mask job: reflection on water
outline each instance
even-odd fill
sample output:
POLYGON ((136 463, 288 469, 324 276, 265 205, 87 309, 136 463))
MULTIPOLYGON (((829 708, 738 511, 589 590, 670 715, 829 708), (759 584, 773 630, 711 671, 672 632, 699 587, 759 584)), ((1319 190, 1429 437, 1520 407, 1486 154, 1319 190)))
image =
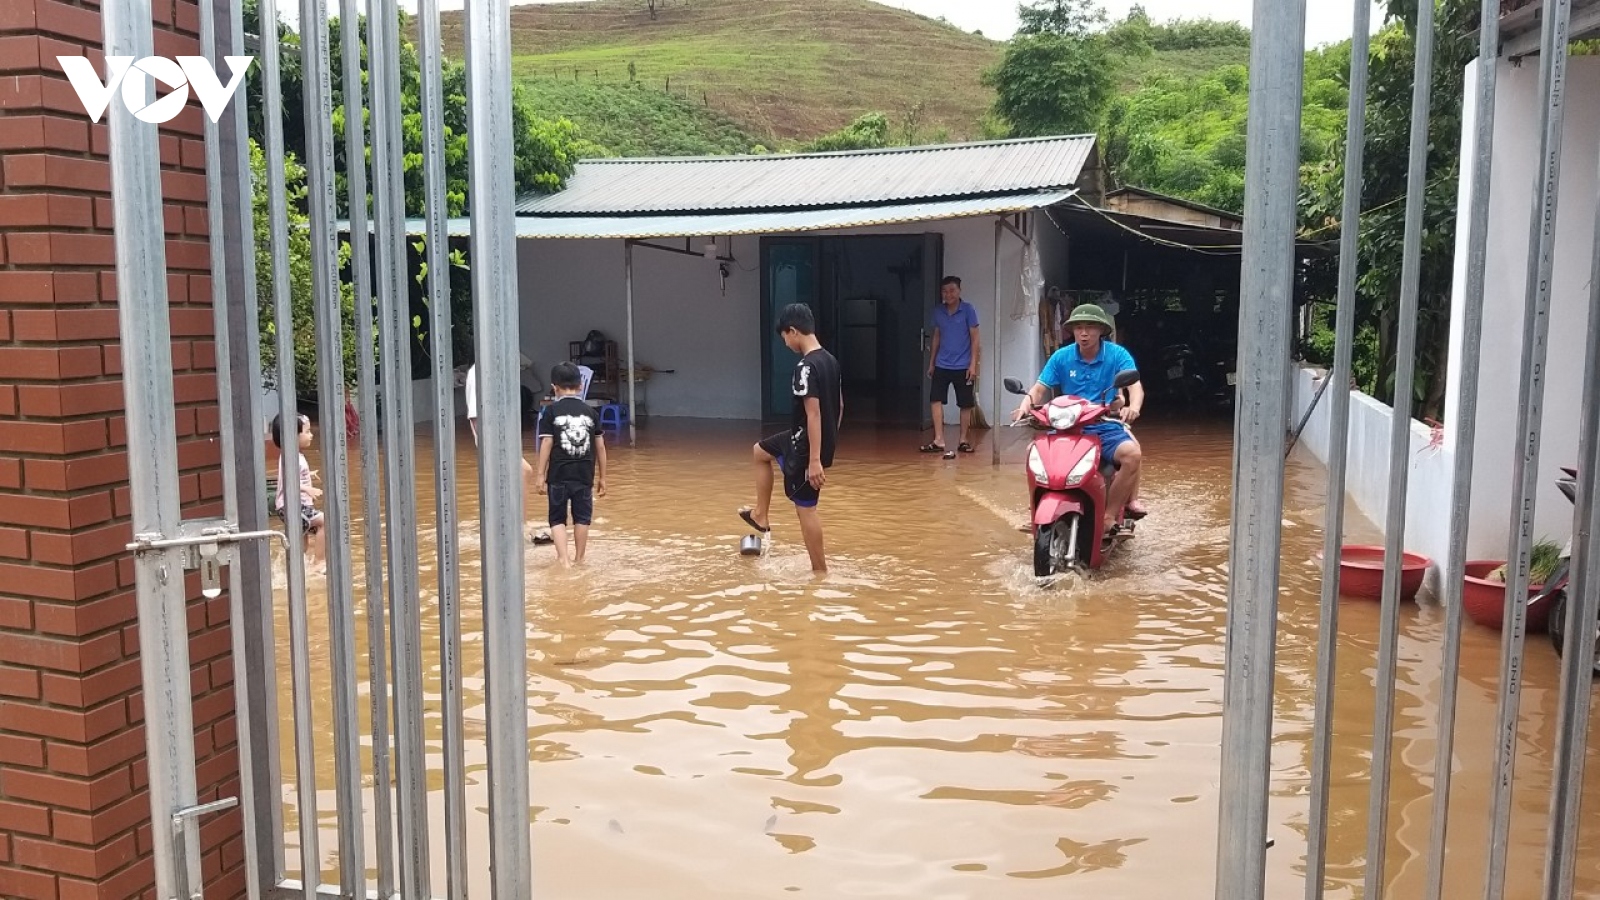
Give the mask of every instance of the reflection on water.
MULTIPOLYGON (((779 505, 768 555, 740 557, 738 507, 749 500, 751 424, 651 422, 636 449, 613 447, 608 498, 598 501, 588 566, 568 573, 555 567, 551 548, 529 546, 526 559, 535 896, 556 898, 842 896, 973 898, 1211 896, 1214 882, 1231 460, 1227 424, 1139 426, 1149 461, 1145 490, 1152 515, 1111 567, 1089 579, 1040 588, 1028 574, 1030 543, 1015 527, 1023 517, 1021 433, 1003 432, 1006 463, 991 469, 987 447, 953 462, 916 454, 915 433, 847 434, 822 503, 832 575, 813 581, 793 516, 779 505)), ((1323 470, 1300 455, 1292 462, 1285 513, 1268 896, 1299 896, 1303 884, 1316 638, 1323 470)), ((1402 620, 1389 869, 1396 898, 1420 895, 1425 881, 1442 611, 1409 604, 1402 620)), ((1350 599, 1342 607, 1329 875, 1335 899, 1360 896, 1366 830, 1378 606, 1350 599)), ((1498 635, 1467 626, 1447 897, 1476 890, 1483 867, 1498 662, 1498 635)), ((1558 690, 1558 668, 1546 641, 1529 640, 1508 898, 1534 898, 1540 885, 1558 690)), ((486 896, 488 784, 485 755, 476 459, 463 427, 460 463, 471 887, 486 896)), ((426 703, 436 891, 444 890, 432 438, 418 439, 426 703)), ((338 880, 329 691, 314 695, 324 877, 338 880)), ((284 727, 285 812, 291 874, 299 868, 291 729, 284 727)), ((313 672, 327 673, 325 584, 311 583, 313 672)), ((1600 856, 1587 833, 1580 854, 1579 893, 1600 892, 1600 856)), ((287 641, 279 640, 280 706, 291 709, 287 641)), ((1353 517, 1349 540, 1372 542, 1372 526, 1353 517)), ((357 630, 365 672, 365 621, 357 630)))

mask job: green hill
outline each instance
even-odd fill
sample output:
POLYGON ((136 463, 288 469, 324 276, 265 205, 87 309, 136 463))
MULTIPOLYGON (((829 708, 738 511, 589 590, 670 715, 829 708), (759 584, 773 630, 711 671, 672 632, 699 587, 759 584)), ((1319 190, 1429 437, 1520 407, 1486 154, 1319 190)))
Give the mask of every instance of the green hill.
MULTIPOLYGON (((610 91, 571 91, 575 85, 626 87, 631 80, 650 92, 670 93, 708 113, 679 123, 687 130, 720 121, 735 125, 754 140, 775 148, 842 128, 863 113, 880 110, 898 122, 916 110, 920 129, 956 140, 976 138, 993 94, 980 83, 981 73, 1001 57, 1001 44, 931 19, 866 0, 657 0, 656 18, 652 19, 645 0, 594 0, 590 2, 514 6, 511 11, 515 75, 547 103, 542 113, 567 115, 583 127, 614 114, 639 97, 610 91), (565 81, 563 90, 540 84, 565 81)), ((446 53, 461 54, 461 14, 444 14, 446 53)))

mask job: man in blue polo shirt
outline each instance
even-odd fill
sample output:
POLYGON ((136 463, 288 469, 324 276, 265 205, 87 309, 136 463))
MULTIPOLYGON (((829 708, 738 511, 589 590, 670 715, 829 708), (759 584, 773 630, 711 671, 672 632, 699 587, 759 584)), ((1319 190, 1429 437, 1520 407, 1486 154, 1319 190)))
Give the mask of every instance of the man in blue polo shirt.
POLYGON ((946 276, 941 284, 941 301, 933 313, 933 330, 928 375, 932 383, 930 397, 934 435, 933 441, 920 447, 923 453, 942 453, 946 459, 954 458, 956 452, 946 449, 944 437, 944 405, 953 387, 960 412, 960 452, 975 452, 969 436, 976 401, 975 382, 981 357, 978 318, 975 308, 961 298, 961 279, 955 276, 946 276))
MULTIPOLYGON (((1073 333, 1074 341, 1055 352, 1047 362, 1036 384, 1024 398, 1016 414, 1018 421, 1033 408, 1045 402, 1052 390, 1058 395, 1079 396, 1095 402, 1107 402, 1114 394, 1114 378, 1121 372, 1137 368, 1131 354, 1122 346, 1107 339, 1114 326, 1109 316, 1096 304, 1084 304, 1075 308, 1065 325, 1073 333)), ((1123 423, 1132 424, 1140 415, 1144 398, 1142 385, 1136 383, 1129 388, 1129 401, 1121 410, 1122 422, 1103 420, 1084 427, 1084 433, 1094 435, 1101 441, 1102 459, 1114 460, 1120 467, 1110 486, 1107 505, 1110 510, 1122 509, 1126 503, 1129 515, 1140 516, 1144 512, 1136 501, 1142 458, 1141 448, 1123 423)), ((1109 529, 1114 536, 1120 527, 1120 522, 1113 522, 1109 529)))

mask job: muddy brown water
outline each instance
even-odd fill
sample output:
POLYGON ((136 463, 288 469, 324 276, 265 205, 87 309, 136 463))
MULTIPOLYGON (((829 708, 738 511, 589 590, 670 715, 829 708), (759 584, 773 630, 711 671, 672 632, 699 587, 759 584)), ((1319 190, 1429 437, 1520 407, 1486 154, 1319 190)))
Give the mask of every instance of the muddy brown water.
MULTIPOLYGON (((1148 418, 1138 427, 1150 460, 1144 491, 1152 514, 1110 566, 1087 581, 1042 588, 1029 576, 1031 543, 1015 529, 1023 517, 1022 431, 1002 431, 1003 465, 991 468, 986 432, 976 454, 951 461, 915 453, 916 432, 847 430, 822 503, 831 575, 813 580, 790 508, 774 503, 775 538, 766 557, 740 557, 738 507, 751 499, 750 443, 762 433, 753 423, 649 422, 635 450, 612 441, 611 495, 598 503, 588 565, 570 572, 555 568, 552 548, 529 546, 526 558, 534 896, 543 898, 878 897, 936 898, 1211 897, 1214 888, 1229 533, 1229 423, 1167 424, 1148 418)), ((1272 766, 1268 897, 1300 897, 1305 873, 1324 470, 1299 450, 1289 464, 1272 766)), ((1420 896, 1425 880, 1444 613, 1427 603, 1405 605, 1401 624, 1389 848, 1390 897, 1420 896)), ((1363 893, 1379 606, 1350 598, 1341 605, 1328 897, 1355 898, 1363 893)), ((1464 642, 1446 896, 1477 895, 1485 861, 1499 661, 1498 634, 1469 624, 1464 642)), ((1530 637, 1520 724, 1507 898, 1535 898, 1541 885, 1559 686, 1557 660, 1541 634, 1530 637)), ((464 422, 457 443, 464 609, 469 869, 473 896, 487 896, 488 831, 476 453, 464 422)), ((445 885, 432 436, 416 441, 433 879, 438 897, 445 885)), ((278 553, 278 662, 288 871, 299 873, 287 611, 278 553)), ((338 880, 330 693, 322 680, 313 696, 323 877, 338 880)), ((1600 896, 1595 794, 1600 765, 1590 748, 1578 895, 1600 896)), ((313 578, 309 595, 313 672, 327 677, 326 583, 313 578)), ((1373 526, 1352 512, 1348 542, 1382 542, 1373 526)), ((363 751, 368 819, 372 805, 369 745, 363 751)), ((364 673, 366 624, 356 630, 364 673)))

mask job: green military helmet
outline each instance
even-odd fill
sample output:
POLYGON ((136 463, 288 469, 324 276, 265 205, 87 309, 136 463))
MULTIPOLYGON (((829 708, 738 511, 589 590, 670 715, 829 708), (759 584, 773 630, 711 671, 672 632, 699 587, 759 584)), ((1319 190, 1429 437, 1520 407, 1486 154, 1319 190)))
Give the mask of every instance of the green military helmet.
POLYGON ((1091 303, 1076 306, 1064 324, 1068 328, 1080 323, 1090 323, 1100 325, 1109 333, 1114 331, 1114 325, 1108 314, 1098 305, 1091 303))

